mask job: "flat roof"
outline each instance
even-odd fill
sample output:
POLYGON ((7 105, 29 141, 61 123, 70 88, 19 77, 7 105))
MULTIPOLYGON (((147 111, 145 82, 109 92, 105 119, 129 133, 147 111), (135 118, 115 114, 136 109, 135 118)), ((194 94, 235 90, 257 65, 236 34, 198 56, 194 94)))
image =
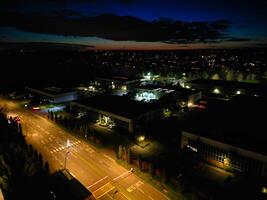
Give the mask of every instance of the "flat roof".
POLYGON ((48 87, 26 87, 26 89, 31 91, 34 92, 41 93, 45 93, 49 95, 59 95, 72 92, 75 92, 75 90, 71 88, 67 88, 52 86, 48 87))
POLYGON ((129 97, 125 96, 108 95, 104 94, 105 95, 99 95, 89 98, 76 100, 75 102, 83 105, 86 106, 94 108, 114 114, 125 117, 125 118, 132 119, 137 117, 143 114, 148 112, 159 108, 159 104, 155 102, 151 103, 148 103, 139 101, 131 100, 129 97))
POLYGON ((208 138, 220 141, 220 142, 228 144, 267 155, 267 150, 266 145, 267 141, 266 128, 266 123, 265 118, 267 107, 266 108, 267 103, 266 98, 262 98, 242 95, 238 95, 229 101, 219 100, 209 100, 208 102, 206 111, 202 113, 188 121, 186 125, 183 130, 198 135, 208 138))
POLYGON ((116 76, 105 76, 97 77, 94 79, 99 80, 109 81, 120 82, 132 82, 141 80, 141 78, 133 76, 124 76, 116 75, 118 76, 114 75, 116 76))
POLYGON ((237 89, 243 89, 250 90, 261 93, 266 95, 267 87, 267 85, 266 84, 254 83, 245 82, 233 81, 220 80, 204 79, 200 78, 202 79, 198 79, 190 81, 189 82, 189 83, 202 85, 209 86, 215 86, 222 87, 226 89, 230 89, 231 90, 236 88, 237 89))
POLYGON ((170 85, 164 86, 160 86, 152 84, 146 84, 144 85, 139 85, 134 88, 138 89, 142 89, 146 90, 145 89, 149 90, 162 89, 162 92, 167 91, 173 92, 172 91, 180 94, 188 96, 194 94, 201 91, 197 90, 191 90, 193 89, 184 88, 177 86, 168 86, 170 85))
POLYGON ((67 199, 78 200, 82 200, 86 198, 91 196, 91 192, 85 187, 75 178, 66 170, 61 170, 54 173, 51 178, 52 182, 52 186, 54 190, 56 196, 60 199, 67 199))

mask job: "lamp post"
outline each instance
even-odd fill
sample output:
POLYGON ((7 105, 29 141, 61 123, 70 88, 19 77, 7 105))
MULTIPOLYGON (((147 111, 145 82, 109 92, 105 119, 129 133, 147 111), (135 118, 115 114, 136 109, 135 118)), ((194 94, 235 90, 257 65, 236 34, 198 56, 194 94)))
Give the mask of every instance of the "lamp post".
POLYGON ((69 150, 70 146, 70 143, 68 138, 67 143, 67 151, 65 155, 64 162, 64 169, 66 169, 66 167, 67 157, 70 152, 69 150))

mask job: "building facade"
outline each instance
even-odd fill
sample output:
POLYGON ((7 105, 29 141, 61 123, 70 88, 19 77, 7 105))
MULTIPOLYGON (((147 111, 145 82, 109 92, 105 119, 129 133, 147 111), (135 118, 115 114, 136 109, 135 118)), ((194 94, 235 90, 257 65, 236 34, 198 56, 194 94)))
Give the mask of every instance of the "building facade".
POLYGON ((76 91, 70 91, 62 89, 63 88, 52 87, 41 89, 34 88, 28 87, 26 87, 26 90, 44 98, 46 98, 50 100, 54 103, 60 103, 69 102, 77 99, 78 97, 78 95, 76 91))
POLYGON ((251 151, 228 144, 212 139, 184 131, 182 131, 181 140, 181 149, 187 148, 194 152, 203 160, 211 164, 224 169, 236 171, 240 172, 244 172, 256 175, 267 176, 267 156, 263 154, 257 152, 251 151))

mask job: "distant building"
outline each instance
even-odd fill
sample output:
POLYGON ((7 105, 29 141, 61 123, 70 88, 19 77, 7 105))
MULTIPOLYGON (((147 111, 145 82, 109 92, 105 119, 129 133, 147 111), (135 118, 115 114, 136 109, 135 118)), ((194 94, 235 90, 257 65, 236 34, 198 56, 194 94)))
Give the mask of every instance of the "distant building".
POLYGON ((133 133, 140 124, 156 118, 160 118, 162 115, 162 109, 157 102, 152 103, 148 103, 140 101, 136 101, 131 99, 126 96, 106 95, 100 95, 85 99, 81 99, 70 103, 71 109, 85 111, 90 122, 97 123, 102 126, 119 129, 133 133))
POLYGON ((266 152, 258 151, 256 146, 262 144, 255 144, 255 148, 243 148, 244 145, 241 140, 239 146, 235 145, 226 143, 221 140, 207 136, 204 134, 198 134, 182 131, 181 140, 181 149, 186 148, 197 154, 200 158, 209 163, 218 167, 222 168, 236 171, 249 173, 254 175, 267 176, 267 157, 266 152), (240 145, 243 145, 242 148, 240 145))
POLYGON ((77 99, 78 97, 78 95, 76 91, 68 89, 56 87, 37 88, 27 87, 25 89, 40 97, 48 99, 54 103, 59 103, 72 101, 77 99))
POLYGON ((136 77, 117 76, 116 76, 112 76, 108 77, 98 77, 94 79, 99 82, 100 82, 100 84, 108 88, 113 89, 120 90, 124 90, 124 91, 128 90, 130 86, 134 84, 139 83, 141 79, 136 77))
POLYGON ((186 106, 190 107, 195 105, 202 97, 202 92, 198 90, 192 90, 190 89, 173 86, 162 86, 162 87, 155 85, 149 84, 145 84, 147 85, 140 85, 134 88, 135 93, 137 98, 145 99, 146 101, 146 98, 142 98, 144 95, 150 97, 153 101, 153 99, 158 100, 162 98, 163 97, 168 95, 170 99, 175 102, 175 104, 180 106, 181 107, 186 107, 186 106))
POLYGON ((182 88, 175 90, 175 96, 177 100, 177 103, 182 107, 186 106, 190 107, 194 107, 202 97, 202 92, 199 90, 194 90, 185 88, 182 88))
POLYGON ((215 96, 220 96, 225 97, 229 96, 229 97, 242 94, 256 96, 265 96, 267 95, 266 91, 267 89, 266 85, 253 83, 244 82, 232 81, 217 80, 207 79, 197 79, 187 83, 186 86, 192 88, 199 90, 206 94, 208 96, 212 96, 212 94, 215 96))
POLYGON ((88 200, 93 199, 92 196, 91 192, 85 187, 75 178, 66 170, 60 170, 51 175, 51 189, 50 194, 53 199, 58 200, 63 200, 67 199, 76 200, 88 200))

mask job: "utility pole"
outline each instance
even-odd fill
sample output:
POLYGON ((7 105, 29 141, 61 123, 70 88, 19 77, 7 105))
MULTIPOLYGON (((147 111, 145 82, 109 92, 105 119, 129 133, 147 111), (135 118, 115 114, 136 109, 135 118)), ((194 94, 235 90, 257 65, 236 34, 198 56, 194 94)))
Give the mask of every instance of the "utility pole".
POLYGON ((69 149, 70 147, 70 143, 68 138, 67 143, 67 151, 65 155, 64 162, 64 169, 66 169, 67 159, 68 154, 70 153, 69 149))

